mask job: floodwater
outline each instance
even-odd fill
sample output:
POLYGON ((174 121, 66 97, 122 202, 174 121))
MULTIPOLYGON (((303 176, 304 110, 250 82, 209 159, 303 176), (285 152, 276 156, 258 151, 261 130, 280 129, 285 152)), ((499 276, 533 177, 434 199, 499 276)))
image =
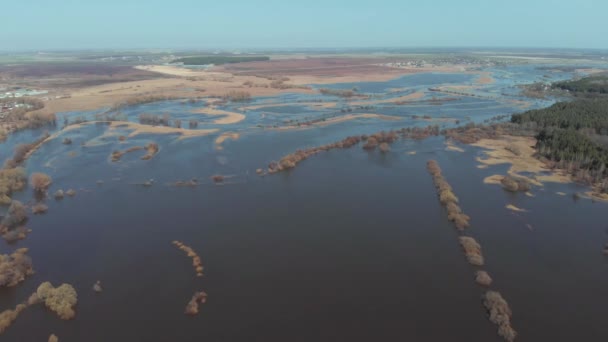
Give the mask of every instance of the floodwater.
MULTIPOLYGON (((478 169, 474 158, 482 151, 468 146, 465 153, 445 151, 442 138, 396 142, 388 154, 363 151, 360 146, 314 155, 292 171, 263 177, 256 176, 254 170, 295 150, 336 141, 352 134, 372 133, 379 130, 429 124, 409 117, 416 112, 408 106, 384 106, 375 109, 403 117, 400 121, 360 119, 322 127, 289 131, 259 128, 255 125, 280 124, 282 110, 251 110, 244 122, 231 125, 200 125, 242 133, 240 140, 224 142, 222 151, 214 148, 215 135, 179 140, 174 136, 145 134, 119 142, 116 135, 107 135, 107 126, 93 124, 66 133, 42 146, 27 162, 27 172, 44 171, 54 178, 51 190, 73 188, 79 191, 75 198, 48 199, 49 213, 29 219, 30 236, 14 245, 0 244, 0 254, 28 246, 36 273, 14 288, 0 290, 0 310, 11 308, 28 297, 41 282, 71 283, 80 294, 74 321, 62 321, 42 306, 29 307, 1 337, 1 341, 44 341, 53 332, 63 341, 476 341, 501 341, 480 302, 484 290, 474 283, 474 269, 465 260, 457 240, 458 234, 438 201, 425 161, 436 158, 461 201, 461 207, 472 219, 468 233, 482 244, 487 270, 494 279, 492 289, 500 291, 513 310, 512 324, 519 334, 518 341, 605 341, 608 335, 604 320, 607 310, 602 300, 608 295, 608 260, 600 253, 608 238, 604 203, 572 199, 571 194, 584 188, 574 184, 550 184, 533 189, 534 197, 504 192, 499 186, 482 184, 485 176, 506 172, 506 166, 478 169), (160 151, 151 161, 140 161, 140 151, 125 155, 118 164, 108 161, 111 151, 152 141, 159 143, 160 151), (202 259, 206 276, 197 279, 190 259, 170 242, 177 239, 192 247, 202 259), (202 290, 210 295, 197 316, 187 316, 182 312, 194 292, 202 290), (172 187, 169 182, 198 178, 202 184, 196 188, 172 187), (228 175, 224 185, 214 185, 208 178, 214 174, 228 175), (516 214, 504 208, 510 203, 529 211, 516 214), (105 290, 98 294, 91 289, 97 279, 105 290), (152 188, 136 185, 148 179, 155 179, 152 188), (73 138, 73 145, 62 145, 64 135, 73 138)), ((479 122, 497 113, 518 111, 503 101, 465 98, 428 109, 428 115, 469 116, 479 122)), ((122 110, 133 122, 140 111, 186 115, 193 105, 169 102, 122 110)), ((24 131, 11 136, 0 148, 2 156, 9 155, 15 144, 33 140, 41 131, 24 131)), ((293 102, 307 96, 289 94, 290 100, 278 98, 255 101, 286 101, 286 114, 297 115, 299 110, 293 102)), ((24 202, 33 197, 28 190, 14 196, 24 202)))

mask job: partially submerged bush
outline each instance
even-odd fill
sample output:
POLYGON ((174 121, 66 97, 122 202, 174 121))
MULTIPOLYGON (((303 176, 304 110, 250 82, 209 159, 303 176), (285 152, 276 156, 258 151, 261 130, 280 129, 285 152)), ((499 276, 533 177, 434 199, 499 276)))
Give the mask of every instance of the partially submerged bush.
POLYGON ((42 203, 36 203, 32 208, 32 214, 42 214, 46 213, 49 208, 46 204, 42 203))
POLYGON ((15 228, 2 233, 2 237, 6 242, 11 243, 21 240, 25 239, 27 236, 31 231, 32 230, 24 226, 19 226, 15 228))
POLYGON ((384 142, 379 145, 379 148, 382 153, 386 153, 390 151, 390 145, 389 147, 388 143, 384 142))
POLYGON ((222 175, 214 175, 211 177, 214 182, 216 183, 220 183, 224 181, 225 177, 222 175))
POLYGON ((64 191, 60 189, 58 189, 54 194, 54 198, 57 200, 63 199, 64 197, 64 191))
POLYGON ((59 342, 59 340, 57 336, 53 334, 52 333, 49 337, 48 342, 59 342))
POLYGON ((30 257, 26 255, 28 248, 20 248, 10 255, 0 255, 0 287, 12 287, 25 280, 26 277, 34 273, 32 266, 32 261, 30 257))
POLYGON ((516 192, 520 191, 523 192, 529 191, 531 187, 529 183, 526 179, 513 177, 514 176, 507 175, 501 179, 501 183, 504 189, 512 192, 516 192))
POLYGON ((484 259, 481 251, 481 247, 477 241, 473 237, 461 236, 459 240, 464 251, 466 257, 469 263, 476 266, 482 266, 484 263, 484 259))
POLYGON ((207 294, 203 291, 197 291, 199 292, 195 292, 193 296, 186 306, 185 313, 189 315, 194 315, 198 314, 199 310, 199 303, 202 304, 206 303, 207 298, 207 294))
POLYGON ((183 244, 182 242, 178 241, 173 241, 172 243, 187 254, 188 257, 192 258, 193 267, 195 268, 196 273, 198 277, 202 277, 203 275, 203 268, 202 263, 200 258, 192 248, 183 244))
POLYGON ((72 197, 76 195, 76 191, 73 189, 69 189, 64 193, 68 196, 72 197))
POLYGON ((30 184, 33 189, 38 192, 42 193, 46 192, 48 188, 51 184, 52 183, 52 179, 49 175, 42 173, 37 172, 39 173, 33 173, 30 178, 30 184))
POLYGON ((36 292, 37 297, 45 304, 45 306, 57 314, 61 319, 68 320, 74 318, 75 312, 73 308, 77 303, 77 291, 69 284, 63 284, 55 288, 50 282, 43 282, 38 288, 36 292))
POLYGON ((158 153, 159 149, 159 148, 158 144, 154 143, 150 143, 146 145, 145 148, 147 152, 143 157, 140 158, 143 160, 147 160, 151 159, 158 153))
POLYGON ((18 226, 25 222, 27 219, 27 211, 25 206, 19 201, 13 200, 6 214, 0 223, 0 232, 3 232, 5 230, 9 230, 18 226))
POLYGON ((367 141, 366 139, 366 144, 363 145, 363 149, 369 150, 373 150, 378 146, 378 142, 376 138, 372 136, 373 137, 368 137, 367 141))
POLYGON ((506 301, 499 292, 493 291, 487 291, 483 297, 483 303, 489 313, 489 317, 490 321, 499 326, 498 334, 507 341, 511 342, 514 341, 517 335, 516 331, 512 328, 510 320, 512 315, 511 309, 506 301))
POLYGON ((14 310, 6 310, 0 313, 0 334, 4 333, 4 332, 17 318, 20 313, 28 307, 28 305, 23 303, 21 303, 16 306, 14 310))
POLYGON ((486 286, 490 286, 492 282, 492 279, 486 271, 478 270, 475 275, 475 280, 479 285, 486 286))
POLYGON ((19 166, 14 168, 10 168, 0 169, 0 205, 9 205, 12 201, 10 197, 13 192, 21 190, 25 187, 26 181, 26 177, 25 170, 19 166))

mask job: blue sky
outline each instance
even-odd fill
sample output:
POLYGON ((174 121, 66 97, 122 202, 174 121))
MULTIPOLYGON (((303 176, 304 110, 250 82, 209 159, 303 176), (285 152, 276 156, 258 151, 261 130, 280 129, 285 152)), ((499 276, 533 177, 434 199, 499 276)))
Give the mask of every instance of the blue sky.
POLYGON ((235 0, 149 0, 145 1, 113 0, 5 0, 0 7, 0 50, 43 49, 134 48, 211 48, 368 47, 533 47, 608 48, 608 26, 605 21, 608 5, 608 0, 515 0, 503 1, 437 0, 433 1, 383 0, 370 1, 356 0, 308 0, 304 1, 274 0, 255 1, 235 0))

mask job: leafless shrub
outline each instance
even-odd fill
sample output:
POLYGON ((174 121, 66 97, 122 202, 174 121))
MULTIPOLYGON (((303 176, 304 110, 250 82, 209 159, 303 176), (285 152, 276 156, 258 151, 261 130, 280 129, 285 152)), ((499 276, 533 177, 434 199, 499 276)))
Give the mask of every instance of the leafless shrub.
POLYGON ((40 193, 45 193, 52 182, 52 178, 48 175, 43 173, 33 173, 30 178, 30 184, 32 188, 36 191, 40 193))
POLYGON ((367 138, 366 144, 363 145, 363 149, 369 150, 373 150, 378 146, 378 142, 376 138, 372 136, 367 138))
POLYGON ((382 153, 386 153, 390 151, 390 145, 389 147, 388 143, 384 142, 379 145, 379 148, 382 153))
POLYGON ((33 274, 32 261, 30 257, 26 255, 28 248, 20 248, 10 255, 0 255, 0 287, 12 287, 25 280, 26 277, 33 274))
POLYGON ((32 230, 24 226, 18 226, 15 228, 13 228, 9 230, 3 230, 2 233, 2 237, 6 242, 11 243, 21 240, 25 239, 27 236, 31 231, 32 230))
POLYGON ((511 309, 506 301, 499 292, 493 291, 487 291, 483 297, 483 303, 489 313, 489 317, 490 321, 499 326, 498 334, 507 341, 511 342, 514 341, 517 335, 516 331, 512 328, 510 320, 512 316, 511 309))
POLYGON ((483 266, 484 262, 483 256, 481 251, 481 247, 473 237, 462 236, 458 238, 463 249, 466 257, 469 263, 476 266, 483 266))
POLYGON ((522 178, 516 178, 512 176, 508 175, 501 179, 501 183, 504 189, 512 192, 516 192, 520 191, 524 192, 529 191, 531 187, 528 181, 522 178))
POLYGON ((46 213, 48 210, 48 206, 43 203, 38 203, 34 205, 33 205, 31 209, 33 214, 39 214, 46 213))
POLYGON ((19 201, 13 200, 6 214, 0 222, 0 232, 7 231, 20 225, 27 220, 27 214, 26 207, 19 201))
POLYGON ((189 128, 192 129, 197 128, 199 124, 200 123, 196 120, 192 119, 193 120, 189 120, 189 128))
POLYGON ((4 333, 4 332, 17 318, 20 313, 28 307, 26 303, 21 303, 16 306, 14 310, 6 310, 0 313, 0 334, 4 333))
POLYGON ((8 205, 12 202, 10 196, 14 191, 18 191, 24 188, 26 183, 26 179, 25 170, 19 166, 14 168, 0 169, 0 205, 8 205))
POLYGON ((76 191, 73 189, 69 189, 64 193, 68 196, 73 197, 76 195, 76 191))
POLYGON ((189 315, 194 315, 198 314, 199 310, 199 303, 202 304, 206 303, 207 298, 207 294, 202 291, 198 291, 200 292, 195 292, 193 296, 186 306, 185 313, 189 315))
POLYGON ((55 288, 50 282, 43 282, 38 288, 36 292, 37 297, 44 303, 46 307, 57 314, 61 319, 66 320, 74 318, 75 312, 73 308, 77 303, 77 291, 69 284, 63 284, 55 288))
POLYGON ((475 275, 475 280, 479 285, 486 286, 490 286, 492 282, 492 279, 486 271, 478 270, 475 275))
POLYGON ((225 177, 222 175, 214 175, 210 178, 216 183, 220 183, 224 181, 225 177))
POLYGON ((192 248, 186 245, 179 241, 173 241, 172 243, 187 254, 188 257, 192 258, 193 267, 195 268, 196 273, 198 277, 202 277, 203 275, 203 268, 202 263, 200 258, 192 248))
POLYGON ((148 143, 145 147, 145 148, 147 152, 141 159, 144 160, 149 160, 153 158, 158 152, 159 151, 159 147, 158 144, 154 143, 148 143))
POLYGON ((64 191, 60 189, 58 189, 54 194, 54 198, 57 200, 63 199, 64 197, 64 191))

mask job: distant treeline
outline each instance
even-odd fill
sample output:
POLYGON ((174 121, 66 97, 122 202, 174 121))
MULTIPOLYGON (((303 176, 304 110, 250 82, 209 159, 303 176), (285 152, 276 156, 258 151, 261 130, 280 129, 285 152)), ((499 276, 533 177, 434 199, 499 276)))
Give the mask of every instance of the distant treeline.
POLYGON ((172 63, 182 63, 186 65, 207 65, 212 64, 217 65, 237 63, 247 62, 262 61, 267 61, 271 58, 267 56, 198 56, 196 57, 188 57, 177 59, 172 61, 172 63))
POLYGON ((608 94, 608 75, 601 75, 597 76, 593 76, 582 78, 578 80, 565 81, 555 83, 551 86, 555 89, 567 90, 571 92, 580 93, 603 94, 608 94))

